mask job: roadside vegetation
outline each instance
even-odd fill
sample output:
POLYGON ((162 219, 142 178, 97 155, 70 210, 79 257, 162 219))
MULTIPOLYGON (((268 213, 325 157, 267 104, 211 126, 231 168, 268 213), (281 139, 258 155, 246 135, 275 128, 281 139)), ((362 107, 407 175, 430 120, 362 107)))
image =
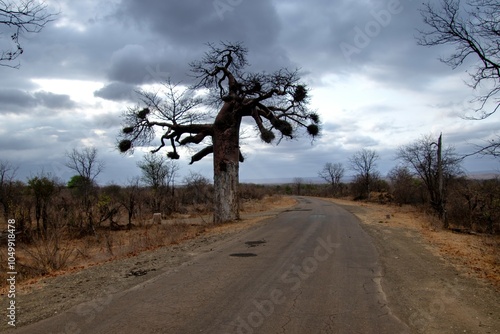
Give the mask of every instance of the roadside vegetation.
MULTIPOLYGON (((41 172, 24 181, 15 178, 16 167, 7 161, 0 162, 0 240, 5 245, 8 219, 16 219, 16 250, 19 281, 52 274, 69 268, 85 266, 126 256, 133 256, 143 251, 179 243, 207 232, 216 227, 212 221, 214 191, 212 182, 202 175, 193 172, 179 181, 176 163, 157 155, 146 155, 138 165, 143 177, 130 180, 126 185, 98 185, 94 180, 105 167, 100 161, 96 150, 91 148, 67 153, 67 167, 76 172, 70 180, 63 182, 52 175, 41 172)), ((479 180, 467 178, 460 170, 460 160, 455 158, 452 149, 444 149, 442 189, 439 194, 437 149, 428 136, 400 149, 398 164, 384 177, 377 169, 378 154, 374 151, 363 150, 353 155, 347 168, 340 163, 326 163, 317 173, 325 183, 312 183, 303 178, 295 178, 291 183, 270 185, 241 184, 239 188, 239 205, 243 212, 253 212, 273 208, 273 204, 290 195, 325 197, 357 201, 361 204, 374 203, 386 206, 388 213, 393 208, 407 208, 426 218, 433 230, 470 235, 482 239, 486 253, 500 254, 500 180, 496 178, 479 180), (436 205, 436 198, 442 199, 442 205, 436 205), (346 174, 354 175, 346 183, 346 174), (414 161, 422 161, 420 166, 414 161)), ((1 252, 0 261, 6 262, 5 252, 1 252)), ((500 255, 494 261, 500 267, 500 255)))

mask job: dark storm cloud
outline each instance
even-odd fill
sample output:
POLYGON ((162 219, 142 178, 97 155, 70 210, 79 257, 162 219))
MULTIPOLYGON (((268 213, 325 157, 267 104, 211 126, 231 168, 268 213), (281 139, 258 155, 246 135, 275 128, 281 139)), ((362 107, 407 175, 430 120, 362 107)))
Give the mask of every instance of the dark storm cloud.
POLYGON ((15 112, 28 113, 35 113, 39 111, 36 107, 44 107, 48 109, 58 110, 63 109, 71 109, 76 107, 76 103, 72 101, 69 95, 61 94, 56 94, 49 92, 42 91, 31 93, 16 89, 0 89, 0 114, 3 113, 3 114, 15 112))
POLYGON ((136 100, 135 92, 138 88, 137 86, 124 83, 120 82, 113 82, 107 85, 102 88, 94 92, 94 96, 113 101, 130 101, 135 102, 136 100))
POLYGON ((216 5, 216 1, 197 0, 191 1, 166 1, 144 0, 124 0, 117 14, 122 16, 125 20, 135 22, 138 26, 152 31, 160 38, 165 39, 172 44, 194 50, 202 48, 203 44, 209 42, 216 42, 222 40, 236 41, 237 40, 245 42, 249 47, 261 46, 259 51, 271 45, 276 40, 280 25, 275 9, 269 1, 241 1, 237 4, 231 6, 231 10, 225 12, 220 15, 216 5))
POLYGON ((117 135, 121 127, 121 110, 116 112, 108 112, 104 114, 98 114, 90 117, 82 123, 89 129, 94 129, 105 130, 110 137, 113 137, 117 135))
POLYGON ((391 87, 423 88, 429 85, 425 83, 436 74, 445 73, 450 70, 438 61, 436 50, 417 46, 417 29, 423 25, 419 10, 422 3, 408 0, 364 1, 318 1, 304 3, 300 1, 275 2, 282 20, 286 26, 282 31, 280 40, 287 47, 290 57, 303 68, 312 72, 312 79, 315 84, 322 75, 333 73, 338 75, 360 73, 391 87))
POLYGON ((125 83, 131 85, 136 85, 155 82, 164 82, 167 78, 172 78, 177 81, 186 79, 186 74, 188 71, 188 65, 185 57, 182 52, 167 50, 151 45, 145 45, 129 44, 112 53, 107 71, 107 78, 112 81, 125 83), (178 59, 185 59, 183 63, 178 59))
MULTIPOLYGON (((164 64, 165 69, 180 77, 181 73, 186 74, 189 70, 188 63, 201 57, 207 50, 206 43, 219 43, 220 41, 243 42, 249 50, 249 61, 254 71, 266 70, 271 71, 291 64, 278 40, 282 25, 278 15, 271 2, 267 1, 252 1, 230 2, 238 4, 231 5, 229 10, 222 11, 215 5, 217 1, 154 1, 124 0, 116 15, 120 19, 126 24, 133 24, 146 33, 153 34, 155 41, 153 47, 142 52, 144 58, 138 58, 142 70, 148 65, 164 64)), ((124 63, 141 48, 137 47, 125 50, 115 56, 124 63)), ((118 71, 113 68, 112 72, 115 78, 118 71)))
POLYGON ((30 108, 36 106, 36 99, 32 95, 27 92, 15 89, 10 89, 0 89, 0 103, 1 107, 0 112, 4 113, 11 112, 15 110, 30 108))
POLYGON ((76 107, 76 102, 72 101, 69 95, 61 94, 57 94, 49 92, 42 91, 34 93, 34 97, 38 104, 47 108, 52 109, 71 109, 76 107))

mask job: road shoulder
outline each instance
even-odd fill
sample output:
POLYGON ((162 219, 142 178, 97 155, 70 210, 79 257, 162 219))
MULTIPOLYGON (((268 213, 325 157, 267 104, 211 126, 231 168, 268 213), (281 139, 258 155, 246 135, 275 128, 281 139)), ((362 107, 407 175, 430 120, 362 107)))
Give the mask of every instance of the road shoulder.
POLYGON ((391 306, 397 316, 411 327, 414 332, 419 333, 500 333, 500 297, 498 291, 487 281, 468 276, 466 272, 458 270, 446 257, 436 255, 435 247, 424 238, 419 230, 400 224, 389 214, 387 218, 390 222, 384 221, 374 222, 369 220, 371 207, 355 205, 346 202, 332 200, 360 218, 363 228, 371 236, 378 251, 383 270, 382 285, 391 306))

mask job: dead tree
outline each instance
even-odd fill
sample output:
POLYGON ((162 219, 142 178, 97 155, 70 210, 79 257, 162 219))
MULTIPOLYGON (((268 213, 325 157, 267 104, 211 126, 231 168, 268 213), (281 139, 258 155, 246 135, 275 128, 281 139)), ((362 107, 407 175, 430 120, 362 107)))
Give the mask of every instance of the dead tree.
POLYGON ((337 195, 341 185, 341 181, 345 173, 345 170, 342 163, 326 163, 321 171, 318 172, 318 176, 323 179, 330 184, 333 196, 337 195))
POLYGON ((297 70, 281 69, 273 73, 254 73, 245 71, 248 65, 247 58, 247 49, 240 43, 221 43, 219 47, 208 43, 209 50, 200 61, 191 63, 191 71, 197 82, 190 89, 209 91, 204 101, 218 107, 216 114, 209 122, 195 122, 190 119, 197 114, 186 111, 182 114, 188 117, 183 121, 173 116, 179 113, 178 107, 172 102, 164 104, 150 103, 144 108, 130 109, 125 118, 126 124, 119 147, 123 153, 136 145, 145 145, 151 142, 157 129, 164 129, 157 151, 169 144, 172 150, 167 155, 174 160, 180 158, 176 147, 191 144, 207 144, 191 157, 191 164, 213 153, 214 183, 214 222, 219 223, 239 219, 238 190, 239 163, 244 160, 240 150, 240 127, 244 117, 253 119, 263 142, 270 143, 276 139, 276 132, 282 138, 293 138, 296 129, 303 126, 313 138, 319 134, 319 115, 307 109, 308 99, 308 88, 302 84, 297 70))
POLYGON ((412 143, 399 147, 396 156, 423 181, 427 189, 431 206, 442 220, 447 224, 445 220, 445 211, 447 195, 447 184, 455 177, 461 174, 461 166, 460 168, 461 159, 456 157, 454 153, 454 149, 450 147, 443 149, 442 144, 442 137, 441 135, 436 143, 430 136, 423 136, 422 138, 412 143))
POLYGON ((358 183, 361 187, 360 192, 357 197, 364 198, 370 198, 370 194, 372 186, 379 177, 379 173, 376 169, 377 165, 377 161, 381 158, 376 152, 376 151, 368 149, 363 149, 353 154, 349 160, 350 166, 352 170, 356 172, 355 179, 354 183, 358 183))

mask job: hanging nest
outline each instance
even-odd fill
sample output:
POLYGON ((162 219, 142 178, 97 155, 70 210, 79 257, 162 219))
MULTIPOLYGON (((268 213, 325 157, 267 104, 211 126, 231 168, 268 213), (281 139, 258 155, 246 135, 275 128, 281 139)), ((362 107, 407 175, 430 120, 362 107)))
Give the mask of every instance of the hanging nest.
POLYGON ((176 152, 168 152, 167 155, 168 158, 176 160, 180 158, 179 154, 176 152))
POLYGON ((273 122, 273 126, 278 130, 285 136, 292 137, 293 129, 292 125, 286 121, 282 120, 277 120, 273 122))
POLYGON ((274 134, 271 130, 263 129, 260 136, 261 140, 265 142, 266 143, 270 143, 275 139, 275 135, 274 134))
POLYGON ((128 140, 124 140, 120 141, 120 142, 118 146, 120 151, 121 152, 123 153, 126 152, 131 148, 132 148, 132 141, 128 140))
POLYGON ((149 108, 145 108, 141 110, 137 113, 138 118, 143 119, 145 119, 148 114, 150 113, 150 109, 149 108))
POLYGON ((307 91, 306 87, 302 85, 297 85, 293 94, 293 98, 295 102, 301 102, 305 100, 307 96, 307 91))
POLYGON ((309 119, 315 124, 321 123, 320 122, 320 116, 316 113, 313 113, 309 114, 309 119))
POLYGON ((125 134, 129 134, 133 132, 134 131, 134 127, 127 127, 123 128, 122 132, 125 134))
POLYGON ((319 133, 319 127, 315 124, 309 124, 311 125, 307 126, 307 130, 308 134, 312 136, 313 137, 317 136, 319 133))

